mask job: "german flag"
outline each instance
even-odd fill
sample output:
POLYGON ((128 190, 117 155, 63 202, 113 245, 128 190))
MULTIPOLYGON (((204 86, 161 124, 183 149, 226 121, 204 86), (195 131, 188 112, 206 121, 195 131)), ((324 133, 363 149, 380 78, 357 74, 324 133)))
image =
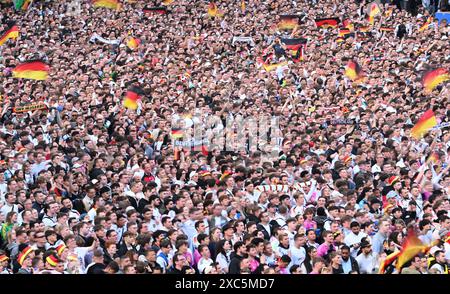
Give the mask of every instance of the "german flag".
POLYGON ((40 60, 31 60, 18 65, 13 70, 13 77, 18 78, 30 79, 37 80, 46 80, 48 77, 48 73, 49 75, 50 68, 47 64, 40 60))
POLYGON ((358 63, 352 60, 350 60, 347 65, 345 71, 345 75, 351 79, 353 81, 358 81, 362 79, 364 75, 362 70, 358 63))
POLYGON ((277 26, 279 30, 287 30, 294 29, 299 23, 299 17, 296 15, 280 15, 280 20, 277 26))
POLYGON ((289 50, 290 55, 293 57, 293 61, 296 62, 303 60, 303 53, 304 47, 307 43, 307 39, 301 38, 290 39, 286 39, 282 38, 281 41, 285 46, 287 50, 289 50))
POLYGON ((373 2, 369 7, 369 16, 373 17, 381 13, 381 11, 377 3, 375 2, 373 2))
POLYGON ((433 110, 430 109, 423 114, 419 120, 411 130, 411 136, 416 139, 420 139, 423 135, 427 133, 428 131, 429 130, 437 125, 437 121, 435 116, 433 110))
POLYGON ((171 131, 171 137, 174 139, 178 139, 183 138, 183 131, 181 129, 177 128, 173 128, 171 131))
POLYGON ((144 14, 167 14, 168 12, 167 8, 162 6, 158 7, 144 7, 143 10, 144 14))
POLYGON ((174 2, 174 0, 163 0, 162 5, 168 6, 174 2))
POLYGON ((330 27, 335 28, 339 26, 340 20, 338 17, 334 17, 332 18, 319 18, 315 19, 315 23, 318 28, 328 28, 330 27))
POLYGON ((241 11, 244 15, 246 10, 246 5, 245 0, 241 0, 241 11))
POLYGON ((123 102, 123 106, 129 109, 136 110, 138 107, 138 101, 140 98, 143 92, 141 88, 137 86, 131 86, 126 93, 125 98, 123 102))
POLYGON ((432 70, 425 73, 422 79, 423 86, 425 87, 426 91, 431 92, 435 87, 444 82, 450 80, 450 75, 447 69, 441 68, 437 68, 439 69, 432 70))
POLYGON ((433 22, 433 17, 430 16, 424 24, 425 25, 423 25, 419 28, 419 32, 421 32, 427 29, 433 22))
POLYGON ((345 36, 351 33, 350 29, 346 28, 343 28, 339 30, 338 35, 339 36, 345 36))
POLYGON ((224 181, 227 177, 232 175, 232 173, 228 171, 225 171, 221 176, 219 180, 222 181, 224 181))
POLYGON ((132 37, 132 39, 131 37, 127 43, 128 48, 132 50, 135 50, 140 44, 140 40, 136 38, 132 37))
POLYGON ((285 62, 282 62, 274 64, 263 64, 263 68, 267 71, 265 72, 269 72, 273 70, 278 68, 278 67, 287 65, 288 64, 287 61, 283 61, 285 62))
POLYGON ((119 9, 121 4, 117 1, 119 0, 93 0, 93 6, 97 8, 100 7, 108 8, 113 9, 119 9))
POLYGON ((354 29, 354 25, 350 19, 347 19, 343 20, 342 24, 344 28, 349 29, 351 31, 355 30, 354 29))
POLYGON ((402 248, 399 255, 398 256, 397 265, 396 263, 396 268, 400 273, 401 267, 415 256, 423 251, 427 246, 422 243, 422 242, 417 236, 413 229, 412 229, 408 231, 408 235, 403 243, 402 248))
POLYGON ((32 1, 33 0, 15 0, 14 2, 14 6, 16 10, 27 10, 32 1))
POLYGON ((211 17, 213 17, 220 16, 218 7, 217 6, 214 2, 210 2, 208 5, 207 14, 211 17))
POLYGON ((0 36, 0 46, 7 42, 10 39, 16 39, 19 35, 19 31, 18 26, 14 23, 12 23, 9 28, 4 31, 0 36))
POLYGON ((393 263, 398 257, 400 255, 401 251, 397 251, 393 253, 392 253, 386 257, 384 261, 380 263, 379 271, 378 274, 384 274, 386 267, 393 263))
POLYGON ((395 30, 394 28, 390 27, 380 27, 380 31, 385 32, 391 32, 395 30))
POLYGON ((360 27, 359 30, 361 32, 365 33, 370 31, 370 26, 362 26, 364 27, 360 27))
POLYGON ((339 36, 336 38, 336 42, 339 43, 345 42, 343 41, 345 40, 344 37, 340 36, 339 36))
POLYGON ((427 160, 427 163, 431 163, 430 162, 433 164, 437 163, 439 160, 439 154, 437 152, 433 152, 429 157, 427 160))
POLYGON ((175 147, 174 150, 174 161, 176 161, 180 160, 180 156, 181 150, 180 152, 179 148, 175 147))
POLYGON ((389 9, 388 8, 385 12, 385 17, 390 17, 392 14, 394 10, 394 6, 390 6, 389 9))
POLYGON ((374 16, 370 16, 370 14, 367 19, 370 25, 373 25, 375 20, 374 16))

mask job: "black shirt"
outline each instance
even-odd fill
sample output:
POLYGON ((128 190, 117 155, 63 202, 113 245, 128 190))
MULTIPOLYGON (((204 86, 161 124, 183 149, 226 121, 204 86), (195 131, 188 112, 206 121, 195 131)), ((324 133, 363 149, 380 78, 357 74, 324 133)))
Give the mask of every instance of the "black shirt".
POLYGON ((96 263, 94 264, 88 268, 87 274, 105 274, 104 269, 107 267, 104 264, 100 263, 96 263))

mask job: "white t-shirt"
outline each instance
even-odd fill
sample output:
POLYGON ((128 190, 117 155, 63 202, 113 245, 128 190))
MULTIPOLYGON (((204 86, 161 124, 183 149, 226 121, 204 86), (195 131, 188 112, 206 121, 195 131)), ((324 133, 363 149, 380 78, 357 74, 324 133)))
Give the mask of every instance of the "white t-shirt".
POLYGON ((364 254, 359 254, 361 255, 357 256, 356 260, 358 263, 361 275, 362 274, 373 274, 375 269, 377 265, 377 259, 373 253, 368 254, 370 255, 365 256, 364 254))
POLYGON ((290 266, 294 265, 298 265, 300 266, 303 262, 306 256, 306 252, 304 248, 305 247, 296 248, 295 246, 291 246, 289 252, 290 250, 291 256, 291 262, 290 266))

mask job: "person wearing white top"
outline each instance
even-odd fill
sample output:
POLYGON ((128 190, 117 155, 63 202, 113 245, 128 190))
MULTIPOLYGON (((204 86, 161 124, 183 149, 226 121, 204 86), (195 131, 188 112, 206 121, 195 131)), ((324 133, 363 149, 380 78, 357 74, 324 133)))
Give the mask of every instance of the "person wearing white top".
POLYGON ((294 242, 293 246, 290 246, 289 253, 290 253, 291 261, 289 268, 293 265, 297 265, 299 266, 304 262, 306 255, 306 251, 304 247, 302 247, 306 244, 306 239, 304 235, 296 234, 294 238, 294 242))
POLYGON ((350 224, 351 232, 344 238, 344 243, 351 248, 351 253, 352 257, 356 258, 358 250, 359 250, 359 245, 361 242, 362 238, 367 237, 367 233, 366 235, 365 233, 360 231, 360 226, 358 222, 354 221, 350 224))
POLYGON ((209 249, 207 245, 200 245, 199 248, 199 252, 201 255, 202 256, 198 262, 197 267, 200 274, 201 274, 205 273, 203 272, 205 268, 213 263, 213 261, 211 258, 210 250, 209 249))

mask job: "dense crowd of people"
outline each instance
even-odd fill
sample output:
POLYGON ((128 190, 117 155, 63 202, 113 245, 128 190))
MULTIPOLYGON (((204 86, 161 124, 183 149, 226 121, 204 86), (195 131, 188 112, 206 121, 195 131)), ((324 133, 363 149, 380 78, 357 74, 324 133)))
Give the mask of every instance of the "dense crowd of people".
POLYGON ((369 1, 313 1, 241 0, 216 1, 218 13, 212 13, 209 1, 122 1, 120 9, 94 8, 91 1, 34 1, 24 10, 18 10, 8 1, 1 1, 1 32, 15 22, 21 34, 0 46, 1 129, 0 134, 0 272, 4 274, 116 274, 192 274, 375 274, 380 273, 447 274, 450 257, 450 130, 450 90, 444 82, 428 93, 421 84, 422 72, 435 68, 450 68, 449 24, 432 20, 426 28, 422 27, 437 9, 427 1, 408 12, 399 3, 379 2, 380 11, 372 24, 367 20, 369 1), (182 133, 187 137, 192 127, 208 130, 207 119, 214 118, 213 128, 240 139, 235 148, 226 148, 209 133, 204 147, 175 146, 173 121, 181 122, 182 133), (278 126, 267 130, 269 144, 248 143, 252 130, 239 133, 225 123, 237 117, 277 117, 278 126), (41 81, 13 77, 14 66, 29 60, 41 60, 50 66, 49 79, 41 81), (431 248, 414 256, 398 269, 397 261, 381 266, 389 255, 401 251, 410 233, 431 248), (424 112, 432 108, 439 125, 417 140, 410 131, 424 112), (350 20, 354 32, 337 41, 340 27, 318 28, 316 18, 350 20), (364 83, 354 83, 344 74, 348 60, 357 60, 366 76, 364 83), (288 38, 304 38, 301 60, 295 61, 281 40, 288 38), (142 89, 137 109, 128 109, 121 104, 131 85, 142 89), (279 29, 281 15, 298 15, 299 23, 294 29, 279 29), (126 44, 130 37, 140 41, 135 49, 126 44), (46 106, 17 112, 17 107, 46 106), (268 71, 266 62, 278 67, 268 71))

